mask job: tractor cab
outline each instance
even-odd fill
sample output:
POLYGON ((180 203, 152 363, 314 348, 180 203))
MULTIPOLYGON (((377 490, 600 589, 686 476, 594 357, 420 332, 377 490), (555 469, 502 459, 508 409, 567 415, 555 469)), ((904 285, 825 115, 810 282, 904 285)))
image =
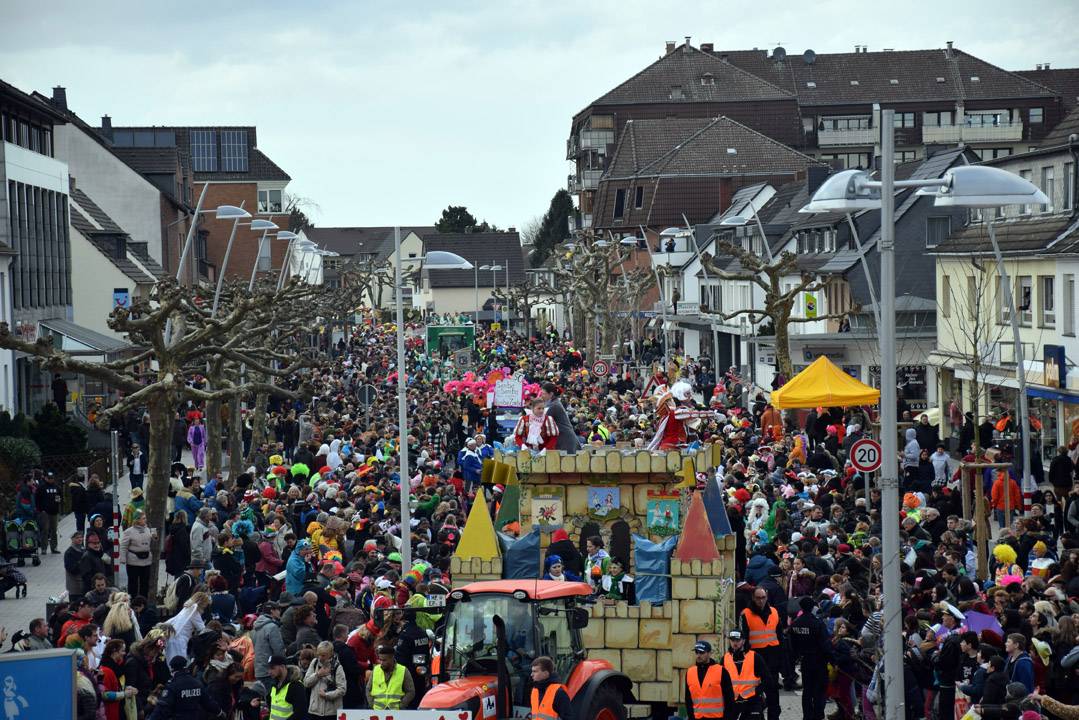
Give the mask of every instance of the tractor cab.
POLYGON ((529 713, 531 685, 531 663, 536 657, 547 656, 554 660, 557 676, 571 691, 595 673, 581 665, 588 665, 580 631, 587 626, 589 613, 579 605, 592 594, 588 584, 532 580, 512 580, 474 583, 453 591, 448 595, 441 649, 439 683, 425 695, 419 707, 430 709, 462 708, 472 710, 475 718, 512 717, 529 713))

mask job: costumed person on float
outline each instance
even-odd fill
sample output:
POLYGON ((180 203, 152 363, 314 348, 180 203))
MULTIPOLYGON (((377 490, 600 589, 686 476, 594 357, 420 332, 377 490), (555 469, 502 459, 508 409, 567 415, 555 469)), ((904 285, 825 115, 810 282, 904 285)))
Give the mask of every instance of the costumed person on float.
POLYGON ((527 448, 535 452, 556 447, 559 431, 557 423, 547 412, 546 402, 542 398, 536 397, 530 401, 530 411, 522 415, 515 426, 514 437, 516 444, 522 448, 527 448))
POLYGON ((703 413, 695 409, 692 404, 692 386, 684 381, 677 381, 668 388, 659 388, 654 396, 656 406, 657 422, 655 435, 648 446, 649 450, 665 450, 684 446, 687 442, 687 423, 694 419, 710 413, 703 413))

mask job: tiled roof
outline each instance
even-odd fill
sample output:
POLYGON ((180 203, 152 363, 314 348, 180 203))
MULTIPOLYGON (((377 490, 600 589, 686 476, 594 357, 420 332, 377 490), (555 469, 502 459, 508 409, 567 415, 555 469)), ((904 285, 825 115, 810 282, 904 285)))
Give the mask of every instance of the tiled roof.
POLYGON ((1057 92, 1020 74, 1007 71, 957 49, 933 49, 927 50, 816 54, 812 64, 807 64, 801 55, 792 53, 779 63, 765 51, 714 51, 717 57, 726 57, 728 62, 797 95, 800 105, 870 104, 882 101, 895 102, 998 99, 1053 97, 1057 92))
POLYGON ((177 172, 180 148, 134 147, 112 147, 113 152, 132 168, 143 174, 172 174, 177 172))
MULTIPOLYGON (((259 180, 280 181, 291 181, 290 176, 259 149, 257 145, 257 129, 253 126, 113 126, 113 133, 120 130, 170 130, 174 132, 176 145, 181 151, 181 159, 186 168, 190 145, 190 130, 213 130, 219 134, 224 130, 239 130, 247 132, 248 164, 248 172, 228 172, 221 170, 213 172, 195 172, 194 181, 210 180, 223 181, 247 181, 251 182, 259 180)), ((97 128, 98 133, 103 133, 102 128, 97 128)))
POLYGON ((129 256, 133 255, 140 265, 152 274, 155 278, 160 279, 166 276, 164 268, 155 260, 150 255, 147 249, 147 243, 133 242, 129 241, 127 246, 129 256))
MULTIPOLYGON (((425 254, 434 251, 449 251, 461 256, 477 267, 495 264, 505 266, 508 261, 510 286, 525 283, 527 263, 518 232, 458 233, 440 233, 434 232, 423 235, 425 254)), ((474 286, 476 280, 475 271, 451 270, 428 271, 431 288, 468 288, 474 286)), ((490 287, 491 271, 479 271, 479 285, 490 287)), ((506 282, 506 272, 504 268, 496 273, 496 281, 500 287, 506 282)))
POLYGON ((647 177, 674 175, 767 175, 794 171, 819 162, 727 117, 708 119, 673 118, 627 122, 604 178, 647 177))
POLYGON ((739 68, 723 62, 714 56, 689 46, 681 45, 594 101, 591 105, 682 102, 734 102, 756 100, 790 99, 790 93, 739 68))
MULTIPOLYGON (((994 223, 994 229, 997 241, 1002 253, 1029 252, 1043 250, 1063 235, 1073 225, 1074 219, 1065 215, 1042 216, 1034 215, 1029 217, 1017 218, 994 223)), ((952 233, 947 239, 936 247, 934 252, 940 254, 974 253, 983 254, 992 252, 986 222, 969 224, 952 233)))
MULTIPOLYGON (((325 249, 337 252, 343 257, 372 254, 380 261, 392 256, 394 241, 394 228, 390 226, 374 226, 372 227, 314 227, 305 229, 304 233, 308 239, 325 249)), ((401 228, 402 239, 412 232, 422 237, 435 231, 434 226, 410 226, 401 228)))
POLYGON ((1070 135, 1075 134, 1079 135, 1079 106, 1075 106, 1069 114, 1062 119, 1045 139, 1039 144, 1043 147, 1053 147, 1068 144, 1070 135))
POLYGON ((78 187, 69 189, 69 222, 76 230, 126 276, 137 284, 154 283, 158 278, 149 267, 146 272, 140 267, 141 259, 137 263, 131 259, 132 251, 129 246, 124 258, 116 258, 110 247, 111 240, 118 237, 128 240, 128 234, 121 228, 78 187))
POLYGON ((1017 71, 1016 74, 1057 91, 1061 95, 1065 113, 1079 105, 1079 68, 1062 68, 1060 69, 1028 70, 1017 71))

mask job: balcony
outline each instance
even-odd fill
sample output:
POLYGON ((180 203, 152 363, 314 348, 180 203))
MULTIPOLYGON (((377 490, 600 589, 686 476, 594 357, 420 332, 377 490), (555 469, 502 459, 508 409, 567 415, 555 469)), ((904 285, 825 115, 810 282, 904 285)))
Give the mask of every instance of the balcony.
POLYGON ((573 160, 579 152, 579 144, 576 136, 571 136, 566 140, 567 150, 566 160, 573 160))
POLYGON ((656 301, 653 306, 653 311, 660 315, 665 312, 668 317, 697 317, 700 313, 700 307, 698 303, 679 301, 676 308, 671 302, 661 301, 656 301))
POLYGON ((1023 137, 1023 122, 1004 122, 995 124, 968 124, 941 126, 927 126, 923 128, 923 144, 935 143, 982 142, 1021 141, 1023 137))
POLYGON ((578 194, 583 191, 595 190, 598 186, 598 183, 604 171, 600 169, 586 169, 581 171, 576 175, 569 175, 567 181, 568 191, 572 194, 578 194))
POLYGON ((581 190, 581 184, 579 178, 574 174, 569 174, 567 180, 567 189, 570 194, 578 194, 581 190))
POLYGON ((879 131, 874 128, 865 128, 863 129, 818 129, 817 134, 819 147, 867 145, 874 145, 879 137, 879 131))
POLYGON ((603 129, 599 130, 581 130, 579 137, 580 150, 597 150, 601 152, 605 152, 608 145, 614 143, 614 129, 603 129))

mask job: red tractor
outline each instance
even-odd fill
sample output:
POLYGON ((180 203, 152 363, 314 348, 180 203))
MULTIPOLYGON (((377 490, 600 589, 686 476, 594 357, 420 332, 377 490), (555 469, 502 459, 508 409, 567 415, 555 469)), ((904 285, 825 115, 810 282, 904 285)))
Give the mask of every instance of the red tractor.
POLYGON ((572 701, 575 720, 626 720, 626 705, 634 703, 631 680, 606 661, 588 659, 579 632, 588 625, 589 611, 580 604, 594 592, 588 584, 537 580, 504 580, 472 583, 449 593, 435 685, 426 693, 419 705, 420 709, 472 711, 475 720, 501 720, 530 714, 531 661, 543 655, 553 659, 559 681, 564 684, 572 701))

